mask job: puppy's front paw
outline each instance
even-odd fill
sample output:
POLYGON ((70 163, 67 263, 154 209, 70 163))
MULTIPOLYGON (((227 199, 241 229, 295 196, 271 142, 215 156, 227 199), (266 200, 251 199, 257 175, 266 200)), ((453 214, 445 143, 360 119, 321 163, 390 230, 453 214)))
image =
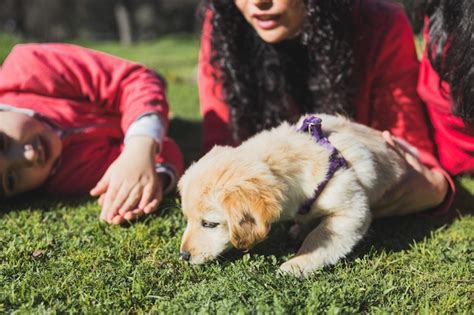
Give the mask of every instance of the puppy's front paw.
POLYGON ((309 259, 305 258, 306 257, 298 256, 300 257, 295 257, 286 262, 281 265, 279 269, 282 273, 286 274, 290 274, 294 276, 305 278, 311 274, 317 267, 317 266, 312 265, 309 259))

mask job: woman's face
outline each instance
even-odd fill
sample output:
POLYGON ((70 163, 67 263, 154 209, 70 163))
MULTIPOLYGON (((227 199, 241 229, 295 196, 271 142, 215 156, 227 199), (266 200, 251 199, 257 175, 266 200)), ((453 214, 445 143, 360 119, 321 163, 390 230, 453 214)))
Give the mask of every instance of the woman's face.
POLYGON ((4 197, 8 197, 32 190, 42 185, 48 177, 55 163, 58 159, 62 149, 62 144, 60 138, 50 127, 38 120, 24 114, 6 111, 0 111, 0 199, 4 197))
POLYGON ((234 0, 235 4, 248 22, 256 31, 261 38, 266 42, 271 44, 295 37, 301 30, 306 14, 305 6, 302 0, 234 0))

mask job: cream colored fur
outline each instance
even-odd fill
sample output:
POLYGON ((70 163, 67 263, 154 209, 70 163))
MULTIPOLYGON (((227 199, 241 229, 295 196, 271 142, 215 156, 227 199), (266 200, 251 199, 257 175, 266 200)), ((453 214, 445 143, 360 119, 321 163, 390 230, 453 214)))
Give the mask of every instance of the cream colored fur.
POLYGON ((382 198, 385 192, 396 184, 406 171, 405 160, 388 147, 379 132, 341 117, 317 114, 322 120, 323 132, 349 163, 349 168, 337 170, 307 215, 298 215, 297 210, 303 202, 312 196, 316 187, 323 179, 328 168, 329 151, 316 142, 308 133, 297 132, 296 127, 285 123, 278 127, 258 134, 235 148, 227 147, 216 147, 188 169, 178 184, 182 199, 182 210, 187 219, 187 226, 182 240, 181 251, 189 252, 191 263, 200 264, 216 258, 231 246, 246 250, 263 240, 267 235, 273 222, 284 220, 294 220, 303 226, 319 218, 320 222, 306 237, 301 247, 295 256, 280 267, 282 271, 305 276, 318 268, 335 263, 349 253, 366 232, 371 220, 378 213, 371 213, 370 208, 382 198), (209 227, 208 222, 218 226, 209 227))

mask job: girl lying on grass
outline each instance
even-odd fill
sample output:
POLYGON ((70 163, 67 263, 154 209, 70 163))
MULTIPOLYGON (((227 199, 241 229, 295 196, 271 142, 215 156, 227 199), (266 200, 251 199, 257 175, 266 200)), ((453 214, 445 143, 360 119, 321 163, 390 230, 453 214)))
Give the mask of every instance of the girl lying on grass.
POLYGON ((182 173, 183 163, 181 152, 175 143, 165 136, 168 120, 168 107, 165 95, 165 83, 156 73, 139 64, 129 62, 106 54, 67 44, 25 44, 15 46, 0 68, 0 197, 6 198, 36 189, 51 195, 73 195, 87 193, 98 197, 102 210, 99 218, 110 223, 118 224, 155 211, 164 194, 174 188, 177 177, 182 173))
POLYGON ((421 60, 420 73, 418 88, 420 95, 426 103, 433 128, 434 137, 440 162, 447 171, 453 175, 465 173, 474 174, 474 36, 474 0, 428 0, 426 9, 428 17, 426 19, 424 37, 427 44, 421 60))
MULTIPOLYGON (((301 114, 322 112, 343 114, 376 129, 389 131, 391 135, 405 140, 417 148, 402 152, 412 167, 411 174, 386 196, 383 204, 378 205, 388 215, 407 214, 438 206, 440 212, 449 209, 454 189, 453 183, 434 157, 424 106, 417 94, 418 62, 411 28, 402 8, 397 4, 381 0, 206 0, 203 5, 203 30, 199 63, 199 86, 201 113, 204 117, 204 150, 208 150, 216 144, 236 145, 257 132, 285 121, 296 122, 301 114)), ((400 142, 388 135, 386 140, 396 147, 400 142)))

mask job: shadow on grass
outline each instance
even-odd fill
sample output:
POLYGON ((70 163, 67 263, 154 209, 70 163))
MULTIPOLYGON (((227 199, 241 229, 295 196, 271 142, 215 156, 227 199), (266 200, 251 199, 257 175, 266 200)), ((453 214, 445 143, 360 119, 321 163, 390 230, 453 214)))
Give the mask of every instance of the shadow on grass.
POLYGON ((68 207, 72 208, 77 207, 83 204, 92 200, 89 196, 84 196, 68 198, 61 197, 47 196, 39 192, 32 192, 24 194, 6 200, 2 200, 0 204, 0 217, 10 212, 28 210, 35 209, 40 210, 46 212, 50 211, 59 207, 68 207))
MULTIPOLYGON (((251 254, 266 256, 275 256, 282 264, 286 259, 283 257, 294 253, 298 250, 300 243, 295 241, 289 236, 288 231, 293 223, 289 222, 285 222, 281 223, 273 224, 269 237, 262 242, 258 244, 248 252, 251 254)), ((245 253, 236 249, 233 249, 222 255, 221 262, 225 264, 240 260, 245 253)))
POLYGON ((422 241, 430 237, 432 232, 444 226, 449 227, 457 218, 474 214, 474 195, 457 181, 456 182, 457 194, 451 209, 448 213, 441 215, 422 214, 399 217, 387 218, 374 221, 367 235, 355 251, 356 254, 362 254, 372 248, 378 251, 382 250, 395 251, 402 251, 410 248, 413 243, 422 241))
MULTIPOLYGON (((82 196, 68 198, 64 197, 45 196, 39 192, 32 192, 25 194, 5 200, 0 203, 0 218, 9 213, 14 212, 33 210, 38 210, 43 212, 47 212, 57 210, 60 208, 67 208, 74 209, 88 203, 94 204, 97 199, 86 195, 82 196)), ((162 202, 155 213, 149 215, 145 215, 130 222, 126 222, 120 225, 124 228, 128 228, 138 222, 143 222, 147 224, 150 219, 165 219, 171 216, 173 211, 180 208, 179 204, 177 202, 178 195, 174 193, 165 196, 162 202)), ((98 212, 96 216, 100 216, 98 212)))
MULTIPOLYGON (((395 217, 376 220, 371 225, 367 234, 347 258, 349 262, 370 252, 379 252, 383 251, 394 252, 404 251, 410 248, 413 243, 420 242, 430 237, 432 232, 444 226, 448 227, 458 218, 464 216, 474 215, 474 194, 461 184, 459 180, 456 181, 457 194, 450 212, 443 215, 436 215, 422 214, 399 217, 395 217)), ((272 227, 272 231, 267 239, 250 251, 251 254, 264 255, 274 255, 283 262, 283 257, 296 253, 302 242, 296 242, 290 237, 288 233, 291 223, 280 223, 272 227)), ((232 250, 224 256, 224 262, 230 262, 240 259, 243 254, 235 250, 232 250)))

